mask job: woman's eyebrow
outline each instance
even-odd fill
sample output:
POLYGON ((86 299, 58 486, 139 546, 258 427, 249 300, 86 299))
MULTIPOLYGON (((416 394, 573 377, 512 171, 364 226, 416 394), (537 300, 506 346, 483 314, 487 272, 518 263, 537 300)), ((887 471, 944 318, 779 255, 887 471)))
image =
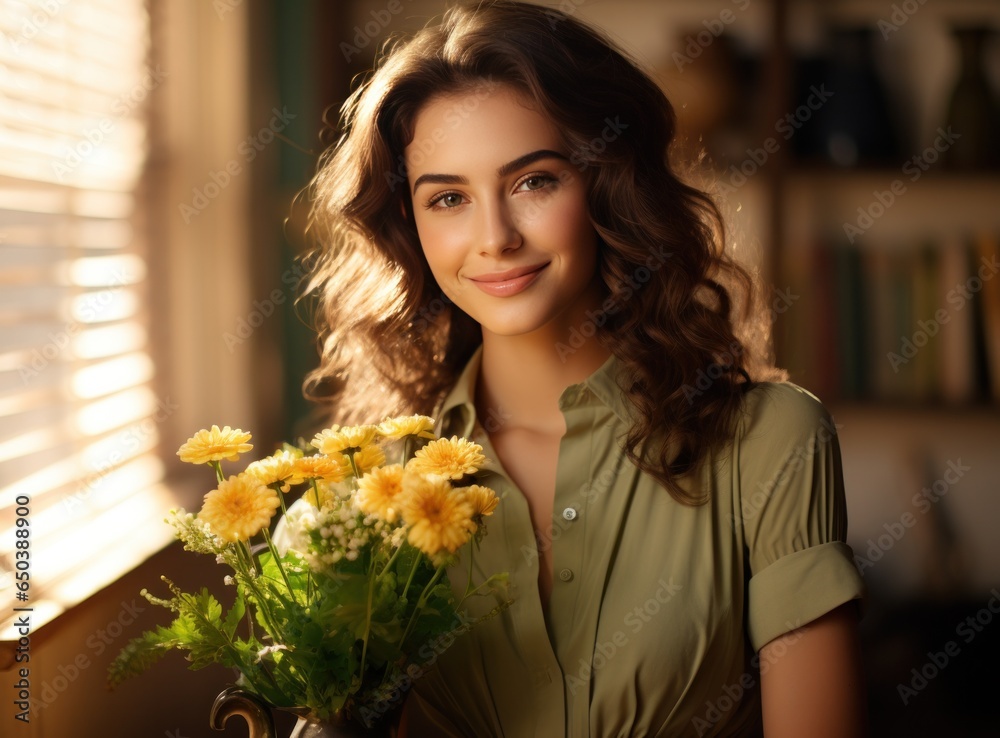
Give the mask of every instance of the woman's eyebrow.
MULTIPOLYGON (((541 149, 523 155, 497 168, 497 177, 502 178, 519 169, 542 159, 554 158, 569 162, 566 156, 553 150, 541 149)), ((413 186, 413 193, 423 183, 450 184, 468 184, 468 179, 460 175, 426 173, 416 179, 413 186)))

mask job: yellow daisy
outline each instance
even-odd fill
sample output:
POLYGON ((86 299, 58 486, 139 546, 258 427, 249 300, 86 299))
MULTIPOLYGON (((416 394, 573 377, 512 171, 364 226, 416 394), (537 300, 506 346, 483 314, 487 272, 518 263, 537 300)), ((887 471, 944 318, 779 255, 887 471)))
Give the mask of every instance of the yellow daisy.
POLYGON ((319 479, 329 482, 340 482, 352 472, 348 459, 341 454, 327 455, 322 454, 318 455, 303 456, 294 461, 295 472, 302 480, 319 479))
POLYGON ((182 461, 194 464, 204 464, 214 461, 226 460, 237 461, 240 454, 249 452, 253 447, 249 442, 252 435, 239 429, 233 429, 227 425, 220 429, 217 425, 213 425, 210 430, 202 429, 184 443, 176 453, 182 461))
POLYGON ((358 490, 355 500, 357 507, 364 513, 373 515, 392 524, 397 520, 403 493, 403 467, 397 463, 392 465, 373 469, 358 480, 358 490))
POLYGON ((202 509, 198 515, 198 519, 206 522, 214 534, 227 541, 232 542, 248 539, 259 532, 268 525, 280 503, 276 491, 260 483, 257 477, 243 473, 222 481, 217 488, 205 495, 202 509))
POLYGON ((280 483, 281 490, 287 493, 292 485, 301 484, 304 480, 295 463, 300 457, 286 450, 283 450, 263 459, 253 462, 247 466, 245 473, 250 474, 258 478, 263 485, 270 486, 280 483))
POLYGON ((495 491, 490 488, 479 485, 471 485, 460 489, 472 506, 473 510, 473 517, 476 521, 481 523, 482 518, 488 516, 492 515, 499 501, 495 491))
POLYGON ((311 444, 324 454, 331 454, 344 451, 349 448, 363 448, 369 446, 375 441, 377 434, 376 425, 341 426, 335 426, 317 433, 311 444))
POLYGON ((407 469, 424 474, 438 475, 451 479, 458 479, 467 474, 473 474, 487 461, 482 452, 482 446, 452 435, 451 439, 440 439, 432 441, 417 451, 407 465, 407 469))
POLYGON ((354 463, 358 470, 359 475, 364 475, 375 468, 383 465, 386 461, 386 457, 384 452, 378 445, 372 445, 361 449, 354 454, 354 463))
POLYGON ((436 439, 433 429, 435 421, 429 417, 421 415, 411 415, 385 419, 377 427, 378 432, 385 438, 396 439, 401 439, 411 435, 431 440, 436 439))
POLYGON ((455 491, 447 480, 436 476, 427 476, 407 472, 403 477, 404 494, 401 514, 408 527, 408 539, 410 543, 435 560, 445 551, 453 553, 468 541, 476 526, 472 520, 473 507, 464 494, 455 491))

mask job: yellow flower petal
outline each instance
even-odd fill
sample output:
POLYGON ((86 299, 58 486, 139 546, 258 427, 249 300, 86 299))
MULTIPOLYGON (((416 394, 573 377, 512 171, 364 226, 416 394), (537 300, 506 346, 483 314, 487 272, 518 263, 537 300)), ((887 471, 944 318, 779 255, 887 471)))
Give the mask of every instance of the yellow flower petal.
POLYGON ((465 493, 466 498, 473 507, 473 517, 480 520, 483 517, 492 515, 499 501, 495 491, 490 488, 479 485, 472 485, 460 489, 465 493))
POLYGON ((358 480, 358 491, 355 498, 355 503, 362 512, 375 516, 390 523, 394 523, 399 518, 399 508, 403 500, 403 467, 397 463, 393 465, 377 468, 367 473, 358 480))
POLYGON ((384 451, 376 445, 370 445, 358 451, 354 454, 354 463, 357 468, 360 475, 364 475, 375 468, 383 465, 386 461, 386 457, 384 451))
POLYGON ((436 558, 445 551, 453 553, 468 541, 476 527, 472 519, 473 507, 464 494, 453 489, 447 480, 437 476, 429 476, 408 472, 403 475, 404 496, 401 513, 408 528, 408 539, 410 543, 432 558, 436 558))
POLYGON ((182 461, 194 464, 205 464, 213 461, 228 460, 234 461, 238 460, 239 454, 248 452, 254 447, 249 442, 252 434, 225 426, 220 430, 217 425, 213 425, 210 430, 202 429, 184 443, 176 453, 182 461))
POLYGON ((340 482, 351 473, 350 463, 346 457, 339 453, 332 455, 318 455, 304 456, 295 460, 294 464, 296 472, 302 480, 317 479, 333 483, 340 482))
POLYGON ((428 416, 418 415, 411 415, 385 419, 377 427, 378 433, 386 438, 395 439, 401 439, 407 436, 413 436, 433 440, 436 436, 433 431, 434 425, 434 420, 428 416))
POLYGON ((207 523, 213 533, 224 540, 232 542, 249 539, 267 526, 280 504, 276 491, 260 483, 257 477, 243 473, 220 482, 217 488, 205 495, 203 507, 197 518, 207 523))
POLYGON ((322 431, 313 438, 312 445, 324 454, 334 454, 350 448, 364 448, 375 442, 377 435, 377 428, 373 425, 344 426, 342 427, 336 426, 322 431))
POLYGON ((304 480, 299 470, 296 466, 296 462, 300 457, 288 451, 280 451, 270 456, 254 462, 247 466, 245 473, 255 476, 263 484, 267 486, 279 484, 282 491, 287 493, 292 485, 301 484, 304 480))
POLYGON ((407 469, 419 473, 437 475, 451 479, 458 479, 467 474, 473 474, 487 461, 482 452, 482 446, 452 435, 451 439, 440 439, 432 441, 416 452, 414 456, 407 464, 407 469))

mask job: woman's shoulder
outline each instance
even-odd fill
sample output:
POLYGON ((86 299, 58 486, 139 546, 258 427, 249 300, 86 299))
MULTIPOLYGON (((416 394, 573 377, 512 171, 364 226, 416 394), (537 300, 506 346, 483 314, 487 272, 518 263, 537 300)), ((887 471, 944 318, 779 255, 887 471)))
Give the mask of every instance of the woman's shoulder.
POLYGON ((736 438, 743 443, 763 443, 767 446, 793 442, 819 434, 833 435, 838 431, 830 413, 817 396, 794 382, 759 382, 745 394, 742 414, 736 438))

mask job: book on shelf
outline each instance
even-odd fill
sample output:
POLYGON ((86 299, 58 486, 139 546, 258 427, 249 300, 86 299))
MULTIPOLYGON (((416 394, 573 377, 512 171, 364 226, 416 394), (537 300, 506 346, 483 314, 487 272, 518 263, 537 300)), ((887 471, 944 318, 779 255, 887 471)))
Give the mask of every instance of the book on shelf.
POLYGON ((821 239, 802 250, 788 274, 807 299, 786 324, 786 345, 795 350, 795 364, 802 373, 795 379, 822 397, 912 403, 939 402, 962 404, 1000 399, 1000 280, 997 267, 1000 256, 1000 232, 987 231, 968 235, 954 234, 894 244, 871 240, 848 245, 835 238, 821 239))

